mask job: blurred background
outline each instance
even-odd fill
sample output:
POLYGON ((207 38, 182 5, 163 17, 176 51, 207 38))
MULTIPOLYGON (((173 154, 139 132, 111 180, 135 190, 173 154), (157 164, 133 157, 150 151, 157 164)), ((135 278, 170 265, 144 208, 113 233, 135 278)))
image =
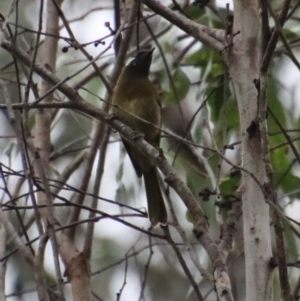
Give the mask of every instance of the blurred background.
MULTIPOLYGON (((144 8, 143 17, 150 15, 148 24, 156 38, 154 42, 147 28, 141 24, 139 42, 155 46, 150 77, 157 86, 163 106, 163 128, 167 131, 162 134, 161 146, 166 157, 197 198, 209 221, 211 235, 218 241, 220 233, 220 227, 228 217, 234 203, 240 202, 237 190, 240 179, 239 172, 226 163, 213 151, 215 141, 218 148, 235 164, 240 165, 240 139, 238 109, 228 73, 221 56, 213 52, 161 17, 144 8), (181 144, 173 135, 185 138, 192 144, 181 144)), ((171 244, 163 239, 142 233, 139 229, 149 230, 150 224, 148 219, 140 214, 132 216, 133 211, 119 205, 125 204, 146 212, 146 201, 143 183, 136 175, 117 133, 112 132, 107 149, 103 177, 99 194, 98 210, 113 215, 136 226, 137 229, 101 214, 99 220, 95 225, 91 264, 91 286, 97 300, 196 300, 195 292, 171 244)), ((114 29, 114 9, 112 0, 63 0, 62 10, 78 43, 86 44, 85 49, 93 58, 103 52, 96 63, 103 76, 109 81, 115 60, 112 29, 114 29)), ((95 123, 91 117, 68 109, 59 109, 53 116, 51 127, 51 174, 53 189, 57 178, 76 159, 81 158, 83 162, 91 145, 95 123)), ((298 69, 289 58, 283 45, 279 41, 271 67, 268 98, 269 105, 299 151, 300 126, 299 122, 300 108, 300 75, 298 69)), ((3 210, 9 210, 9 217, 17 230, 21 228, 15 212, 5 205, 12 204, 12 196, 19 206, 30 204, 30 198, 24 176, 21 153, 6 110, 0 110, 0 158, 2 179, 0 197, 3 210)), ((268 117, 270 146, 276 186, 281 205, 286 215, 299 222, 300 174, 299 166, 277 124, 272 118, 268 117)), ((209 270, 209 261, 206 253, 193 236, 192 224, 183 203, 167 184, 162 182, 167 201, 171 204, 179 223, 175 223, 170 214, 170 228, 172 239, 206 300, 216 300, 213 284, 201 276, 189 251, 190 246, 203 267, 209 270)), ((81 52, 71 47, 66 50, 68 33, 61 21, 61 27, 58 48, 56 75, 61 79, 72 77, 66 84, 77 88, 83 99, 101 108, 107 91, 102 81, 90 66, 73 76, 79 70, 87 65, 89 61, 81 52)), ((17 44, 23 51, 32 54, 38 26, 40 1, 35 0, 17 1, 1 0, 0 13, 4 16, 12 31, 17 33, 17 44)), ((15 252, 5 259, 6 268, 5 289, 7 300, 38 300, 32 269, 19 253, 15 252)), ((231 1, 198 1, 178 0, 182 14, 201 24, 221 29, 225 28, 227 15, 232 13, 233 5, 231 1), (229 12, 225 7, 229 2, 229 12)), ((9 53, 0 47, 1 104, 5 104, 4 85, 12 103, 18 103, 24 94, 19 97, 13 60, 9 53)), ((228 259, 233 282, 233 290, 237 300, 244 300, 243 273, 244 266, 241 234, 241 229, 237 229, 235 249, 228 259)), ((65 204, 64 200, 73 200, 82 181, 85 165, 81 163, 69 177, 64 187, 56 193, 61 197, 54 200, 58 204, 65 204)), ((283 31, 293 52, 299 60, 300 10, 296 9, 283 31)), ((290 228, 286 225, 285 234, 288 260, 292 263, 299 261, 299 244, 290 228)), ((38 237, 33 211, 28 209, 20 212, 30 240, 38 237)), ((51 244, 47 243, 45 263, 49 286, 55 276, 51 244)), ((102 154, 98 152, 93 168, 84 204, 90 206, 97 169, 97 161, 102 154)), ((76 240, 79 250, 85 237, 86 224, 78 225, 76 240)), ((131 1, 121 2, 121 23, 127 21, 131 1)), ((59 206, 56 214, 63 222, 69 214, 68 206, 59 206)), ((35 124, 35 110, 30 110, 29 115, 29 125, 32 135, 35 124)), ((292 283, 296 283, 299 273, 297 266, 289 269, 292 283)), ((127 63, 136 51, 136 39, 133 38, 128 53, 127 63)), ((20 63, 19 69, 22 89, 26 86, 26 74, 20 63)), ((65 276, 65 291, 67 300, 72 300, 70 289, 65 276)), ((55 91, 55 98, 60 101, 66 100, 61 93, 55 91)), ((82 210, 80 220, 88 219, 88 212, 82 210)), ((37 75, 32 77, 39 90, 40 80, 37 75)), ((280 8, 280 1, 272 1, 273 9, 280 8)), ((6 249, 6 255, 14 249, 8 242, 6 249)), ((163 235, 163 230, 157 228, 152 231, 158 235, 163 235)), ((174 6, 174 1, 160 1, 165 5, 174 6)), ((34 94, 30 92, 29 101, 34 101, 34 94)), ((42 52, 38 52, 37 61, 41 60, 42 52)), ((37 247, 37 242, 32 242, 33 249, 37 247)), ((274 300, 279 300, 278 290, 274 300)))

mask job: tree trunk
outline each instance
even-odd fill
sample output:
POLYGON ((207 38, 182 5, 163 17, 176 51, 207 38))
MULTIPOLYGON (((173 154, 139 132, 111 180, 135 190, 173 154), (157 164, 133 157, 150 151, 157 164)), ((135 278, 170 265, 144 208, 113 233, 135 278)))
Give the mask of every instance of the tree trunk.
POLYGON ((257 0, 247 1, 242 1, 238 0, 233 3, 235 9, 233 34, 239 32, 233 39, 233 46, 229 48, 226 58, 230 73, 231 78, 237 99, 240 119, 242 142, 242 165, 249 173, 243 172, 242 184, 239 188, 242 194, 243 208, 244 247, 246 268, 246 301, 268 300, 272 300, 272 271, 268 265, 272 256, 269 211, 269 207, 266 202, 261 188, 256 182, 253 177, 263 186, 267 179, 263 159, 263 153, 259 128, 259 88, 258 84, 260 73, 260 67, 262 59, 261 26, 259 11, 259 4, 257 0))

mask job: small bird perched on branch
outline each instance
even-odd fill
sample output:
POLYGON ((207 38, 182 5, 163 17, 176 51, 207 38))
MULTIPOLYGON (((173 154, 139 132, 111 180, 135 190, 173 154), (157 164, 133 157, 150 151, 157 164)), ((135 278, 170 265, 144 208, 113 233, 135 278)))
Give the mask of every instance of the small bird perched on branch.
MULTIPOLYGON (((136 56, 124 69, 115 88, 113 96, 113 111, 117 116, 119 120, 130 127, 135 131, 143 134, 145 140, 155 148, 159 148, 160 138, 161 114, 161 106, 158 94, 153 84, 148 77, 152 58, 152 54, 153 50, 138 52, 136 56)), ((167 225, 167 214, 158 179, 159 176, 157 168, 150 162, 146 156, 132 146, 122 137, 123 144, 130 158, 138 177, 144 177, 148 206, 148 216, 153 227, 158 224, 167 225)))

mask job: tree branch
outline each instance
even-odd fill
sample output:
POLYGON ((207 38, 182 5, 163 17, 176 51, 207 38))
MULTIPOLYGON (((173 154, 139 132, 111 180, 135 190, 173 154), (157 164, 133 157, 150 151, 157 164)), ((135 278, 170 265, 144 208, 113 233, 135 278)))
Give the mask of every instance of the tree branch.
MULTIPOLYGON (((59 91, 69 98, 73 105, 77 106, 77 110, 83 110, 92 116, 104 122, 120 133, 122 136, 127 137, 129 143, 146 155, 149 160, 161 170, 165 177, 165 181, 176 191, 188 209, 193 219, 193 223, 194 227, 193 232, 198 240, 207 252, 210 258, 214 272, 215 279, 219 284, 224 282, 229 289, 230 283, 226 268, 222 259, 222 256, 217 246, 208 231, 209 227, 205 214, 192 193, 181 179, 177 175, 175 169, 170 165, 166 159, 158 150, 154 148, 142 139, 133 140, 129 138, 134 136, 134 132, 130 128, 123 124, 118 120, 113 118, 102 110, 90 104, 80 97, 79 93, 64 83, 58 87, 59 91)), ((29 66, 31 62, 31 58, 25 53, 20 50, 13 43, 6 41, 2 41, 1 46, 8 51, 25 64, 29 66)), ((36 63, 34 66, 34 71, 52 85, 56 85, 60 80, 56 77, 47 69, 36 63)))
POLYGON ((142 0, 142 2, 156 13, 160 15, 170 22, 188 34, 192 36, 197 40, 201 42, 208 47, 218 52, 222 52, 225 46, 224 30, 216 29, 202 25, 190 20, 184 16, 181 15, 167 7, 164 6, 157 1, 153 0, 142 0))

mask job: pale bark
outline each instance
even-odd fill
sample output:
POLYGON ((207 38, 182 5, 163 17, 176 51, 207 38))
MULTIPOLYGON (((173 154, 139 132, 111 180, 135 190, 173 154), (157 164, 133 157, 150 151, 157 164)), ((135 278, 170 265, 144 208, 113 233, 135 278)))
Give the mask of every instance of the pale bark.
MULTIPOLYGON (((5 281, 6 267, 6 263, 5 261, 1 261, 0 264, 0 300, 6 301, 5 290, 5 281)), ((4 225, 1 225, 0 228, 0 254, 1 258, 4 257, 6 249, 7 237, 7 230, 6 230, 4 225)))
MULTIPOLYGON (((134 136, 133 131, 119 121, 114 119, 102 110, 83 100, 78 93, 66 84, 63 83, 56 88, 69 98, 72 103, 67 107, 76 109, 80 111, 85 112, 94 117, 105 122, 125 137, 128 137, 128 141, 139 150, 147 155, 154 165, 158 166, 166 178, 171 187, 176 191, 187 207, 193 218, 194 222, 194 233, 196 237, 206 250, 211 260, 214 272, 216 284, 219 285, 218 291, 225 295, 230 297, 226 300, 232 300, 231 295, 231 288, 225 265, 220 251, 209 233, 209 226, 206 217, 199 204, 192 193, 181 179, 177 176, 175 171, 164 157, 161 157, 159 151, 154 148, 142 139, 136 141, 129 138, 134 136)), ((31 61, 29 57, 8 41, 3 41, 1 45, 15 56, 22 60, 25 64, 30 65, 31 61)), ((53 75, 53 74, 36 62, 34 67, 34 71, 51 84, 56 85, 61 81, 53 75)))
MULTIPOLYGON (((244 245, 246 269, 246 291, 247 301, 262 300, 267 301, 272 299, 272 271, 269 264, 272 257, 269 210, 263 190, 264 184, 268 181, 266 173, 263 148, 260 133, 259 106, 259 88, 260 70, 262 58, 261 27, 258 0, 251 0, 247 1, 235 0, 235 9, 233 34, 240 32, 232 39, 233 45, 224 46, 222 36, 224 32, 219 30, 211 29, 188 20, 157 2, 152 0, 143 0, 145 4, 188 33, 211 48, 224 54, 238 102, 241 127, 242 145, 243 180, 240 189, 243 200, 243 217, 244 245)), ((159 152, 141 140, 130 142, 149 157, 155 165, 159 167, 172 187, 175 189, 186 205, 194 219, 194 233, 207 251, 212 262, 219 297, 225 298, 223 294, 231 293, 230 282, 223 262, 221 253, 209 234, 207 221, 199 205, 192 194, 177 176, 172 168, 164 158, 160 156, 159 152)), ((85 112, 107 123, 126 137, 131 137, 132 131, 118 121, 112 119, 101 110, 85 102, 76 91, 60 81, 47 70, 36 63, 33 70, 52 85, 58 85, 57 89, 66 95, 72 102, 69 107, 85 112)), ((1 46, 26 64, 30 66, 30 58, 7 41, 3 41, 1 46)), ((68 258, 66 265, 73 264, 76 260, 70 260, 70 254, 77 258, 79 265, 85 274, 84 261, 80 260, 80 255, 78 251, 67 254, 68 247, 60 253, 68 258)), ((72 243, 69 241, 64 241, 65 237, 62 237, 61 244, 72 243)), ((75 277, 80 275, 76 267, 75 277)))
POLYGON ((153 0, 142 0, 142 2, 155 12, 157 13, 173 24, 177 26, 184 31, 193 37, 197 40, 201 42, 217 52, 221 52, 224 48, 223 42, 224 40, 224 31, 222 30, 212 28, 192 21, 183 16, 167 7, 163 6, 160 2, 153 0))
MULTIPOLYGON (((41 191, 37 193, 37 200, 40 205, 46 204, 48 209, 39 209, 44 222, 44 228, 48 229, 53 250, 53 254, 57 279, 57 283, 60 296, 60 300, 64 300, 62 282, 62 277, 59 265, 58 254, 58 250, 55 232, 54 229, 54 217, 51 193, 46 179, 49 175, 49 158, 51 141, 50 143, 51 117, 51 110, 38 110, 35 120, 36 124, 34 137, 35 135, 34 146, 36 151, 34 164, 35 172, 42 180, 45 192, 41 191)), ((48 69, 55 73, 57 46, 57 39, 50 36, 46 36, 42 52, 43 58, 43 65, 48 69)), ((46 32, 50 35, 58 35, 59 30, 58 27, 58 15, 52 1, 49 0, 47 4, 46 23, 46 32)), ((51 89, 51 85, 45 81, 42 81, 41 90, 42 95, 46 94, 51 89)), ((51 102, 53 98, 53 94, 51 92, 44 100, 44 102, 51 102)), ((62 1, 58 1, 60 6, 62 1)), ((40 253, 44 252, 40 249, 40 253)))
MULTIPOLYGON (((39 204, 46 204, 48 208, 40 210, 44 222, 44 226, 49 232, 51 240, 56 273, 59 296, 59 300, 64 300, 62 277, 58 259, 58 253, 61 257, 66 267, 66 273, 71 284, 74 301, 85 300, 92 300, 92 296, 90 288, 90 275, 88 263, 82 259, 82 255, 76 248, 74 241, 69 240, 61 233, 55 234, 55 227, 59 226, 55 218, 52 202, 53 202, 49 185, 46 177, 49 176, 49 163, 50 147, 51 143, 50 138, 50 134, 52 118, 52 110, 39 110, 36 115, 35 140, 35 147, 39 155, 35 165, 35 170, 42 180, 44 191, 38 192, 38 200, 39 204)), ((49 35, 45 37, 43 52, 43 66, 55 74, 57 54, 58 39, 54 37, 59 35, 59 28, 58 24, 59 18, 57 7, 60 7, 62 0, 58 1, 54 4, 53 0, 48 0, 47 6, 46 23, 46 31, 49 35)), ((52 88, 52 84, 45 80, 42 80, 41 95, 47 95, 42 102, 45 103, 51 103, 53 100, 53 93, 48 93, 52 88)))
MULTIPOLYGON (((242 142, 242 161, 243 167, 254 175, 259 182, 263 185, 267 180, 266 172, 264 166, 263 153, 259 128, 259 110, 258 106, 259 88, 254 83, 259 80, 262 55, 261 36, 261 25, 259 11, 259 4, 257 0, 247 1, 242 1, 238 0, 234 2, 234 26, 233 33, 241 32, 233 38, 233 47, 228 49, 226 58, 238 104, 240 119, 242 142)), ((249 174, 243 172, 243 178, 240 190, 242 192, 243 208, 244 246, 246 269, 246 301, 252 301, 263 300, 265 301, 272 300, 272 271, 269 264, 272 257, 271 242, 269 207, 266 202, 264 195, 261 189, 249 174)))

